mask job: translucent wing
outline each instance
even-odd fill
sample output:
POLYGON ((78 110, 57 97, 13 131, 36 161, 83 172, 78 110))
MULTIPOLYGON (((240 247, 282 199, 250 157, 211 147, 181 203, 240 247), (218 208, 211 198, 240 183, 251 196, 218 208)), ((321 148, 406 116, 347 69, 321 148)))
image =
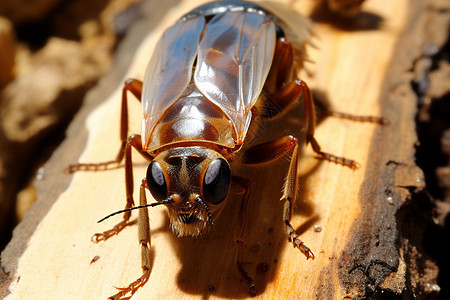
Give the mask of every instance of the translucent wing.
POLYGON ((200 43, 194 79, 199 90, 210 100, 221 108, 233 122, 239 145, 243 141, 251 119, 251 109, 259 97, 271 65, 274 51, 276 38, 275 26, 270 17, 266 15, 247 11, 228 11, 214 16, 208 24, 205 34, 200 43))
POLYGON ((171 27, 166 30, 156 46, 152 57, 147 68, 145 76, 142 94, 142 101, 144 116, 142 127, 142 140, 144 147, 148 144, 148 140, 155 125, 167 108, 176 101, 189 84, 191 78, 194 61, 197 54, 197 50, 201 34, 205 25, 205 20, 203 16, 187 19, 182 19, 171 27))

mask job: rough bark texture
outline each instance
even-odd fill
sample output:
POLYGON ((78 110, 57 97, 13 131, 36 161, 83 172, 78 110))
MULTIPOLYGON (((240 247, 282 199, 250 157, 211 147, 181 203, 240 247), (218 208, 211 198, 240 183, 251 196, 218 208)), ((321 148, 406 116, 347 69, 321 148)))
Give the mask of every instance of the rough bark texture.
MULTIPOLYGON (((255 277, 261 298, 275 297, 315 299, 369 298, 386 299, 434 298, 440 293, 443 300, 448 294, 448 258, 440 242, 448 232, 448 145, 448 52, 448 35, 450 12, 448 1, 430 0, 365 1, 360 13, 349 19, 337 17, 320 7, 292 6, 310 16, 316 24, 318 38, 314 42, 318 47, 309 51, 314 62, 302 75, 312 89, 326 94, 333 109, 359 114, 381 114, 389 119, 389 125, 356 124, 345 120, 321 120, 316 135, 324 150, 357 159, 362 167, 355 172, 326 162, 318 162, 307 149, 301 162, 300 194, 293 222, 302 238, 314 251, 317 260, 308 261, 288 245, 281 221, 281 204, 278 200, 286 169, 286 162, 251 170, 237 166, 237 170, 256 182, 246 231, 248 270, 255 277), (438 139, 442 139, 442 151, 429 149, 438 139), (312 225, 320 225, 321 233, 313 231, 312 225), (438 162, 429 162, 432 157, 439 157, 438 162), (416 159, 426 174, 416 166, 416 159)), ((114 67, 86 97, 80 111, 67 131, 66 138, 44 166, 44 178, 33 183, 37 191, 37 200, 22 223, 15 228, 14 237, 2 254, 2 269, 6 272, 0 278, 0 296, 45 298, 49 297, 92 298, 106 297, 114 293, 114 286, 124 286, 140 275, 140 259, 135 227, 131 227, 102 244, 93 244, 88 240, 93 233, 110 228, 117 220, 96 226, 95 219, 124 206, 123 168, 95 173, 80 172, 72 176, 61 174, 65 166, 76 161, 83 150, 82 160, 90 162, 108 160, 114 156, 118 146, 118 116, 121 82, 127 76, 142 78, 144 67, 158 35, 195 4, 189 1, 160 3, 146 0, 140 13, 145 16, 134 25, 119 48, 114 67), (139 47, 146 35, 153 32, 152 37, 139 47), (42 279, 38 286, 32 284, 37 275, 42 279), (106 99, 105 103, 92 114, 97 105, 106 99), (98 254, 99 260, 90 263, 98 254)), ((150 212, 153 240, 152 276, 146 286, 137 292, 133 299, 163 296, 181 297, 210 295, 222 298, 244 298, 248 293, 234 266, 233 232, 240 196, 229 203, 215 229, 199 239, 177 239, 169 231, 163 209, 150 212)), ((145 164, 137 159, 135 171, 136 186, 145 172, 145 164)), ((140 124, 139 108, 131 110, 136 112, 132 125, 140 124)), ((27 145, 41 145, 44 140, 27 145)), ((287 123, 296 121, 286 117, 287 123)))

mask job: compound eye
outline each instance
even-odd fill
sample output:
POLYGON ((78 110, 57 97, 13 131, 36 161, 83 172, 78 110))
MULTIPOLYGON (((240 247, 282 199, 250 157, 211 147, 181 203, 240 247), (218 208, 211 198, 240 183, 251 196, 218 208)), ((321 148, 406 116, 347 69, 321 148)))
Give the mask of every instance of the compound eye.
POLYGON ((158 162, 152 161, 148 167, 147 172, 147 184, 152 195, 157 201, 161 201, 167 198, 167 186, 163 171, 161 167, 158 162))
POLYGON ((221 158, 213 160, 208 167, 205 173, 203 181, 203 193, 207 201, 212 204, 217 205, 221 203, 227 196, 231 181, 231 172, 230 167, 227 161, 221 158))

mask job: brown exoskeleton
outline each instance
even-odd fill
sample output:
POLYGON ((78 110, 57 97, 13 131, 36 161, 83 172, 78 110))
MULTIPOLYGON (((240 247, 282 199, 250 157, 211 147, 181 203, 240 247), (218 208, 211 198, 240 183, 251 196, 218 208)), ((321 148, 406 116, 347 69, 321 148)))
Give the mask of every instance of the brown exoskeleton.
MULTIPOLYGON (((305 46, 309 33, 308 21, 304 21, 299 29, 291 28, 281 19, 266 9, 252 3, 241 1, 221 1, 203 5, 185 15, 162 36, 151 59, 143 82, 133 79, 127 80, 123 88, 120 137, 123 142, 116 160, 97 164, 77 164, 69 167, 71 171, 83 169, 97 169, 125 161, 126 192, 127 196, 125 210, 123 220, 110 230, 94 235, 94 241, 104 240, 117 233, 129 224, 132 209, 160 205, 167 206, 172 231, 178 236, 197 236, 211 225, 218 217, 223 207, 233 180, 242 186, 245 191, 239 215, 243 219, 250 196, 250 186, 247 179, 233 177, 229 163, 239 155, 246 164, 261 164, 290 154, 290 163, 281 199, 284 203, 283 220, 288 238, 307 258, 314 258, 314 254, 296 234, 290 222, 297 189, 297 170, 300 142, 295 135, 286 135, 265 143, 253 145, 247 137, 250 128, 255 125, 254 118, 276 117, 298 100, 303 106, 305 113, 304 126, 307 142, 320 157, 354 168, 358 167, 356 162, 321 151, 319 144, 314 137, 315 119, 313 98, 305 82, 296 78, 305 56, 305 46), (145 177, 140 187, 140 206, 135 206, 133 198, 133 181, 131 153, 133 147, 150 162, 145 177), (142 102, 144 114, 141 135, 128 135, 128 122, 127 95, 129 91, 142 102), (157 203, 147 204, 145 189, 149 190, 157 203), (294 34, 295 48, 288 39, 288 32, 294 34)), ((142 251, 143 275, 111 298, 117 299, 133 292, 148 281, 150 273, 150 229, 147 209, 140 209, 138 220, 139 240, 142 251)), ((243 221, 236 230, 237 268, 250 288, 251 295, 256 293, 255 283, 245 270, 240 254, 243 250, 243 221)))

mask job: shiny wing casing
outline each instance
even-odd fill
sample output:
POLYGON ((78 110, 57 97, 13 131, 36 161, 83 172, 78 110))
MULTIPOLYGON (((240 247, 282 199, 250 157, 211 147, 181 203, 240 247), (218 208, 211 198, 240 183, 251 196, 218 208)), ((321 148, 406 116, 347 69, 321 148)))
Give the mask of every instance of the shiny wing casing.
POLYGON ((243 11, 228 11, 217 15, 208 23, 205 34, 199 46, 198 60, 194 76, 194 80, 198 88, 208 99, 221 108, 232 121, 237 135, 237 144, 242 143, 248 128, 251 118, 251 109, 257 100, 262 90, 272 62, 276 38, 275 25, 268 15, 243 11))
POLYGON ((251 110, 258 98, 262 90, 272 62, 275 47, 276 35, 275 25, 270 16, 262 12, 242 10, 231 10, 217 14, 206 24, 204 16, 196 16, 189 18, 183 18, 167 30, 159 41, 146 72, 142 98, 144 113, 142 132, 143 145, 147 145, 154 127, 163 116, 166 110, 177 101, 192 79, 192 70, 197 57, 193 79, 198 89, 205 97, 223 111, 232 123, 236 134, 236 140, 234 144, 238 145, 243 142, 251 120, 251 110))
POLYGON ((146 145, 147 141, 151 135, 153 128, 165 111, 169 107, 179 98, 188 85, 191 79, 193 66, 197 53, 198 44, 205 25, 205 21, 204 17, 197 17, 186 20, 181 20, 165 31, 156 46, 153 54, 146 71, 142 94, 142 101, 144 117, 142 124, 142 139, 143 145, 146 145))

